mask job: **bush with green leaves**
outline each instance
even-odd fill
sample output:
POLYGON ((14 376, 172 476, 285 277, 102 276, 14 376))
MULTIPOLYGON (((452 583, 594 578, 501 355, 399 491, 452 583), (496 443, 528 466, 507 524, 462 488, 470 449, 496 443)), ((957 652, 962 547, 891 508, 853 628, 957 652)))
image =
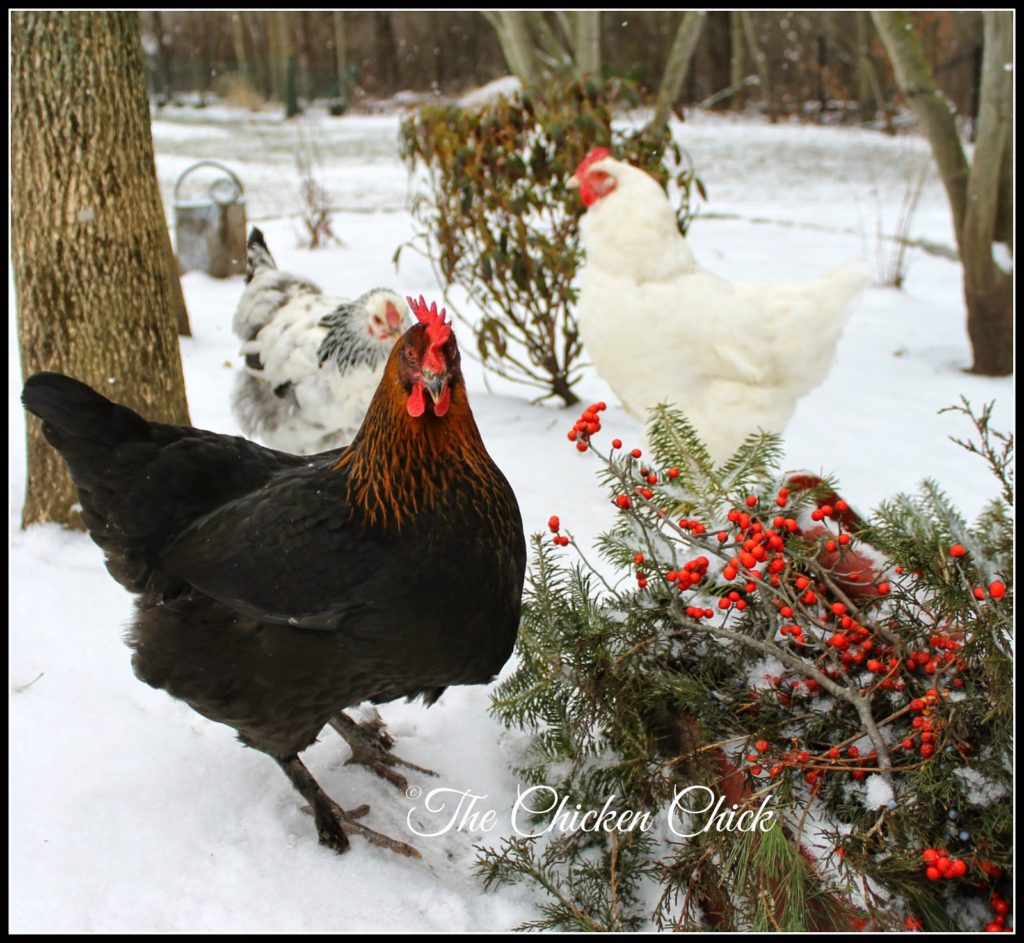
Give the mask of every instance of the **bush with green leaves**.
POLYGON ((571 538, 571 522, 552 517, 548 535, 534 537, 515 672, 497 688, 492 707, 504 724, 531 734, 515 768, 525 785, 543 784, 566 804, 541 803, 532 833, 480 851, 479 870, 488 885, 525 882, 540 890, 544 901, 533 927, 598 930, 677 929, 828 931, 879 929, 975 930, 1005 925, 1012 858, 1012 438, 989 429, 990 408, 975 417, 967 403, 957 409, 974 420, 977 439, 963 444, 989 462, 1002 492, 971 526, 935 482, 925 481, 917 496, 898 495, 864 521, 836 494, 835 483, 806 474, 779 476, 780 439, 766 434, 751 436, 729 461, 716 467, 683 415, 662 406, 651 415, 649 457, 620 444, 601 454, 592 438, 600 429, 600 403, 590 407, 571 431, 579 449, 600 461, 600 478, 618 522, 598 541, 599 561, 571 538), (652 828, 573 827, 565 811, 605 810, 649 814, 652 828), (770 830, 723 830, 725 813, 760 809, 767 798, 775 819, 770 830), (696 785, 725 800, 716 810, 686 799, 687 817, 672 813, 680 792, 696 785))
POLYGON ((577 299, 574 278, 583 261, 578 222, 583 210, 577 191, 565 186, 579 162, 595 146, 607 147, 618 157, 643 168, 667 187, 672 180, 679 195, 677 215, 684 234, 691 218, 691 187, 701 188, 685 153, 672 139, 667 127, 612 128, 615 108, 640 104, 633 86, 626 80, 597 81, 578 79, 512 98, 501 97, 480 110, 448 105, 424 105, 401 125, 401 152, 412 173, 424 169, 427 192, 416 195, 411 208, 419 230, 410 244, 429 257, 451 310, 474 329, 477 354, 498 375, 542 390, 539 400, 557 396, 566 405, 575 404, 582 347, 574 311, 577 299), (483 313, 479 320, 463 318, 448 291, 457 284, 483 313))

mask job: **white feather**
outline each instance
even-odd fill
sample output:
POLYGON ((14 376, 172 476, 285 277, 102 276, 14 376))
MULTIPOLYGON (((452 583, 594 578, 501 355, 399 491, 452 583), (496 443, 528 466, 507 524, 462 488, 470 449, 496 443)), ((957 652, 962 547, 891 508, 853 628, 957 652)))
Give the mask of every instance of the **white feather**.
POLYGON ((261 238, 255 245, 250 239, 250 278, 233 319, 234 332, 244 341, 240 352, 246 362, 236 378, 232 399, 234 413, 246 435, 258 438, 272 448, 296 454, 312 454, 348 444, 359 429, 398 334, 408 326, 407 304, 397 293, 384 289, 374 289, 353 302, 324 295, 318 286, 301 277, 277 270, 261 238), (400 318, 389 337, 380 339, 373 317, 387 324, 387 306, 392 305, 400 318), (331 355, 325 359, 321 349, 331 332, 339 332, 331 355), (331 315, 334 325, 323 320, 331 315))
POLYGON ((718 461, 729 457, 748 434, 759 428, 781 433, 800 398, 823 381, 832 362, 843 325, 868 278, 868 267, 862 262, 850 262, 808 283, 729 282, 700 267, 678 229, 672 208, 657 182, 643 171, 607 157, 590 165, 615 177, 616 188, 591 205, 580 224, 587 257, 582 276, 579 311, 581 335, 591 360, 631 414, 644 421, 650 408, 666 401, 685 411, 718 461))

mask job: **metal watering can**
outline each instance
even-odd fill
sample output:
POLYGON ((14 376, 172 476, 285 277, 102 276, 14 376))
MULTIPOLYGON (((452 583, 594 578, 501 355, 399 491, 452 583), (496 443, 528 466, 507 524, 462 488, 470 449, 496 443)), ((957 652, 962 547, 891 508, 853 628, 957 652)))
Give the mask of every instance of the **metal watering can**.
POLYGON ((177 179, 174 190, 174 206, 177 255, 182 272, 197 270, 206 272, 214 277, 221 278, 246 272, 246 240, 247 224, 242 182, 230 169, 216 161, 202 160, 187 169, 177 179), (221 170, 224 175, 209 183, 206 199, 182 199, 181 188, 184 181, 194 170, 208 166, 221 170))

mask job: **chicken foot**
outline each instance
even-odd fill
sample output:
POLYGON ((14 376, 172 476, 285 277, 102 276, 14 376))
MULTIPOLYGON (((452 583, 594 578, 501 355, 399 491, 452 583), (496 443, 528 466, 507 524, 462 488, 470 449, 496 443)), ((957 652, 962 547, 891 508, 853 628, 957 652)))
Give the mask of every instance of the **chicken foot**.
POLYGON ((364 804, 351 811, 344 810, 325 793, 297 755, 284 760, 276 760, 296 789, 309 803, 307 810, 314 816, 320 843, 340 854, 346 852, 350 845, 346 830, 359 834, 371 843, 409 857, 421 858, 420 852, 412 846, 370 829, 357 821, 369 812, 369 806, 364 804))
POLYGON ((349 744, 353 754, 346 763, 363 765, 404 792, 408 789, 408 779, 391 767, 402 766, 425 775, 436 777, 437 773, 395 756, 391 751, 395 741, 386 730, 383 721, 375 711, 372 718, 359 724, 342 711, 330 719, 330 724, 349 744))

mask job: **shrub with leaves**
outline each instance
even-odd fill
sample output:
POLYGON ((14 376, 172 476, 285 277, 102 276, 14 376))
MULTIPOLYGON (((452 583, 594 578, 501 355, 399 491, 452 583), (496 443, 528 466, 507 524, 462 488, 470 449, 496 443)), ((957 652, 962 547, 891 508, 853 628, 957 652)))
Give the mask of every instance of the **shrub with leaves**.
POLYGON ((578 221, 583 209, 576 191, 565 186, 581 159, 595 146, 609 147, 616 156, 642 167, 666 186, 672 180, 679 192, 678 219, 683 233, 690 222, 690 186, 700 187, 684 152, 672 140, 667 127, 620 129, 611 127, 614 108, 639 104, 633 86, 621 78, 604 83, 577 79, 512 99, 502 97, 480 110, 438 105, 425 105, 403 122, 401 151, 412 173, 422 166, 429 192, 418 196, 411 206, 419 231, 410 244, 429 256, 450 309, 474 329, 479 357, 496 374, 541 390, 540 399, 556 396, 569 406, 579 401, 574 392, 582 350, 574 310, 578 294, 572 283, 582 260, 578 221), (465 319, 448 292, 456 284, 484 314, 478 322, 465 319))
POLYGON ((866 522, 836 494, 834 483, 809 474, 778 474, 779 438, 752 435, 728 462, 716 467, 683 415, 662 406, 651 415, 649 457, 614 440, 606 454, 595 448, 603 403, 587 408, 569 435, 581 452, 600 460, 600 478, 619 518, 598 543, 600 560, 590 560, 558 516, 549 521, 551 534, 535 537, 518 647, 519 667, 496 691, 493 708, 504 723, 532 734, 516 770, 524 783, 550 786, 551 801, 535 802, 536 824, 496 848, 480 849, 479 870, 488 885, 525 881, 542 889, 545 899, 535 928, 836 931, 859 929, 973 930, 1006 926, 1012 849, 1012 439, 990 430, 988 408, 975 417, 967 403, 957 409, 974 420, 978 438, 964 445, 989 462, 1003 493, 969 526, 934 481, 887 502, 866 522), (764 807, 774 814, 769 830, 729 828, 764 807), (649 828, 608 827, 625 810, 648 815, 649 828), (607 810, 609 817, 585 818, 587 810, 607 810))

